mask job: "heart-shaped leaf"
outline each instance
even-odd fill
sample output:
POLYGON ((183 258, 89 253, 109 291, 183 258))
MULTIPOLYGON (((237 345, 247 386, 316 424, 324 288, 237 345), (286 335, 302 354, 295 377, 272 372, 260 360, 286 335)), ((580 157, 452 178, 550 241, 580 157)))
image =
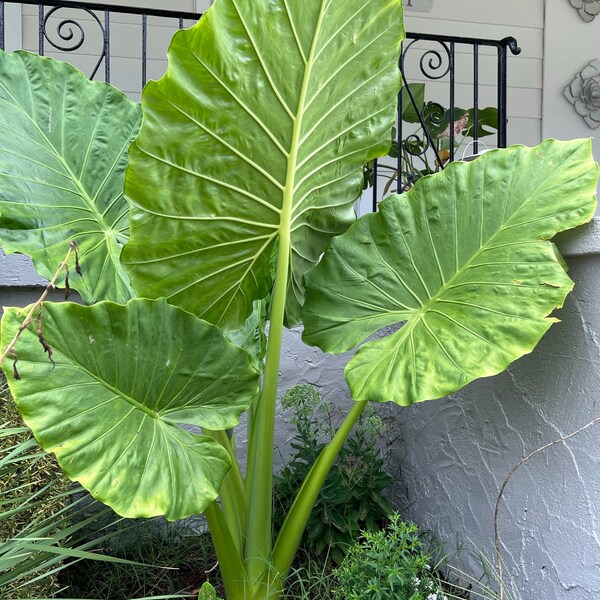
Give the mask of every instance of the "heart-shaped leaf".
POLYGON ((407 194, 392 197, 381 204, 381 212, 361 218, 343 235, 333 240, 321 264, 307 276, 308 295, 303 314, 305 341, 332 353, 349 350, 383 327, 407 321, 396 333, 364 344, 346 366, 346 377, 355 400, 393 401, 403 405, 444 396, 476 378, 499 373, 520 356, 531 351, 554 320, 547 315, 561 305, 573 285, 553 244, 547 240, 558 232, 588 221, 594 213, 598 169, 592 158, 590 141, 562 142, 550 140, 533 149, 517 146, 488 153, 471 163, 453 163, 442 173, 422 179, 407 194))
POLYGON ((70 283, 88 304, 102 300, 125 302, 133 296, 128 277, 120 263, 121 250, 128 236, 128 205, 123 195, 123 188, 128 146, 137 133, 141 118, 140 107, 110 85, 90 81, 71 65, 25 52, 5 53, 0 51, 0 130, 2 141, 0 145, 0 242, 6 252, 19 252, 31 256, 39 273, 50 279, 65 256, 72 240, 79 244, 82 276, 71 276, 70 283))
POLYGON ((225 328, 240 328, 251 311, 253 301, 264 298, 271 289, 270 261, 275 248, 289 268, 287 322, 295 322, 304 297, 302 274, 318 260, 330 237, 344 231, 354 219, 353 204, 362 190, 362 164, 388 151, 400 79, 396 62, 403 33, 401 0, 324 0, 306 3, 287 0, 217 0, 195 27, 176 33, 168 53, 170 67, 159 82, 150 82, 143 92, 144 123, 131 151, 125 191, 132 200, 131 238, 123 254, 135 290, 145 297, 166 297, 169 301, 225 328))
MULTIPOLYGON (((71 479, 78 481, 96 497, 125 517, 145 517, 164 514, 172 520, 201 512, 214 499, 230 463, 228 452, 211 438, 191 433, 181 428, 180 423, 219 431, 234 426, 257 392, 258 373, 251 367, 247 353, 226 340, 219 329, 164 301, 132 300, 125 306, 104 302, 91 307, 45 303, 41 320, 43 336, 53 351, 54 368, 46 359, 38 342, 37 325, 29 326, 19 340, 16 350, 21 380, 15 381, 11 368, 6 368, 11 390, 24 419, 46 451, 55 453, 62 468, 71 479)), ((2 347, 6 346, 19 327, 24 311, 10 308, 2 319, 2 347)))

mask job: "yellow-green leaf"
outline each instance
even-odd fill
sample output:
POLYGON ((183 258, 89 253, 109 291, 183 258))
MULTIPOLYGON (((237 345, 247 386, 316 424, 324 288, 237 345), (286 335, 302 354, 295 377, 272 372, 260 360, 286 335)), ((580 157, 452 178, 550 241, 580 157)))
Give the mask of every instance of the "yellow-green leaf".
POLYGON ((383 201, 380 212, 361 218, 343 235, 333 240, 321 264, 307 276, 308 293, 303 315, 305 341, 330 352, 346 352, 382 328, 405 322, 398 332, 364 344, 346 366, 346 377, 355 400, 393 401, 403 405, 444 396, 455 391, 476 378, 500 373, 514 360, 531 351, 555 319, 548 315, 561 304, 573 285, 553 244, 548 241, 555 233, 584 223, 594 215, 598 168, 592 158, 590 141, 558 142, 551 139, 532 149, 521 146, 490 152, 471 163, 455 163, 439 174, 421 179, 409 193, 383 201))
MULTIPOLYGON (((248 354, 225 339, 219 329, 165 301, 131 300, 126 306, 103 302, 88 308, 70 303, 59 304, 45 303, 41 321, 44 338, 53 350, 54 368, 48 361, 39 342, 35 323, 25 330, 16 347, 20 380, 15 380, 9 360, 4 365, 13 395, 25 421, 45 450, 54 453, 66 474, 86 487, 96 497, 125 517, 147 517, 165 514, 171 521, 199 513, 215 499, 230 462, 228 452, 211 438, 183 429, 184 425, 220 430, 233 427, 258 391, 258 373, 251 367, 248 354)), ((9 309, 2 319, 1 347, 5 347, 18 329, 25 313, 22 309, 9 309)))

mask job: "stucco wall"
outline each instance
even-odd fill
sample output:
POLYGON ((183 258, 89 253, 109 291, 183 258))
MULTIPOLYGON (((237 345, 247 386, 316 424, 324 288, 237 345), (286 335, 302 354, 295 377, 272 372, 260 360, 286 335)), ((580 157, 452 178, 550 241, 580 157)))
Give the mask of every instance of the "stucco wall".
MULTIPOLYGON (((520 459, 544 444, 569 434, 600 415, 600 315, 597 308, 600 295, 600 224, 597 220, 583 233, 568 238, 562 243, 576 287, 558 316, 563 322, 554 325, 533 353, 516 362, 507 372, 494 378, 479 380, 452 397, 403 409, 396 415, 400 440, 395 452, 395 460, 402 463, 402 480, 396 488, 396 500, 419 524, 435 532, 451 549, 459 543, 493 558, 493 519, 495 503, 501 484, 520 459)), ((600 595, 600 472, 597 458, 600 453, 600 425, 534 457, 516 472, 506 490, 499 520, 505 566, 524 600, 593 600, 600 595)), ((470 567, 477 569, 474 559, 470 567)))

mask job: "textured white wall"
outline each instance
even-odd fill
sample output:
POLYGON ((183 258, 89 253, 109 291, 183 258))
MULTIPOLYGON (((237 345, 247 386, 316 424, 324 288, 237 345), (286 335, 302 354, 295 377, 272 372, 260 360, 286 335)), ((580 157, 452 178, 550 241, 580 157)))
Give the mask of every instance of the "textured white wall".
MULTIPOLYGON (((600 222, 596 222, 582 233, 569 237, 563 245, 576 286, 559 316, 562 322, 553 326, 534 352, 515 363, 507 372, 494 378, 478 380, 459 393, 442 400, 420 404, 401 411, 396 419, 401 440, 395 453, 396 461, 402 461, 402 480, 396 489, 396 499, 412 519, 435 532, 451 551, 458 541, 477 548, 493 559, 493 519, 495 503, 501 483, 521 458, 545 444, 564 436, 600 416, 600 315, 597 308, 600 295, 600 222)), ((555 445, 520 468, 508 486, 499 517, 505 564, 524 600, 592 600, 600 596, 600 474, 598 459, 600 452, 600 426, 588 430, 564 444, 555 445)))

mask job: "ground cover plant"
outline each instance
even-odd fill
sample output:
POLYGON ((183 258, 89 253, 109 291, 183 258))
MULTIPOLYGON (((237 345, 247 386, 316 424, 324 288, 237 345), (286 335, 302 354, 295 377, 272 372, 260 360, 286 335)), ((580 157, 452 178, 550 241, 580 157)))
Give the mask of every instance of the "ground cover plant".
POLYGON ((354 221, 353 206, 363 186, 363 164, 388 151, 400 82, 397 64, 403 32, 401 0, 218 0, 194 28, 177 33, 171 43, 167 75, 144 88, 141 108, 110 86, 90 82, 72 67, 26 53, 0 55, 0 128, 7 133, 0 151, 0 239, 6 251, 28 253, 41 273, 61 284, 76 288, 85 304, 38 302, 27 310, 7 309, 2 320, 2 365, 23 418, 46 450, 55 454, 65 473, 122 516, 180 518, 204 512, 211 532, 228 600, 279 598, 310 513, 332 464, 368 401, 408 404, 443 397, 479 377, 496 374, 533 348, 555 319, 549 316, 573 286, 550 237, 592 218, 598 173, 589 141, 557 142, 490 152, 472 163, 453 163, 444 172, 421 179, 407 194, 389 196, 376 213, 354 221), (358 348, 345 369, 354 402, 338 431, 313 464, 275 537, 271 525, 273 447, 282 329, 302 322, 304 340, 334 354, 358 348), (243 474, 232 430, 244 411, 248 416, 247 465, 243 474), (404 322, 387 335, 367 341, 374 332, 404 322))
MULTIPOLYGON (((29 535, 40 531, 35 527, 45 522, 56 513, 60 513, 68 502, 69 480, 63 476, 57 464, 48 455, 44 456, 32 438, 31 433, 23 424, 18 411, 8 396, 8 387, 2 374, 0 374, 0 579, 0 598, 49 597, 59 589, 54 575, 50 574, 37 582, 30 583, 37 575, 51 570, 52 565, 43 564, 52 556, 36 554, 35 549, 30 547, 26 561, 21 558, 30 542, 29 535), (20 574, 16 568, 20 565, 26 565, 25 570, 20 574), (19 542, 19 536, 26 539, 19 542)), ((49 528, 47 535, 55 534, 59 527, 49 528)))
POLYGON ((451 556, 444 554, 444 549, 431 536, 422 534, 414 523, 406 522, 395 512, 390 514, 387 528, 376 531, 368 531, 350 548, 341 564, 332 571, 331 596, 332 600, 355 600, 364 596, 377 600, 458 600, 462 599, 481 600, 517 600, 518 596, 513 594, 511 587, 504 588, 499 594, 494 590, 498 587, 497 573, 491 564, 478 553, 475 554, 483 569, 483 575, 479 580, 452 565, 458 558, 458 552, 451 556))
POLYGON ((363 540, 352 547, 342 563, 335 571, 339 584, 334 593, 334 600, 359 600, 365 596, 379 600, 391 600, 399 598, 410 600, 449 600, 441 583, 432 571, 431 558, 422 546, 417 526, 411 523, 405 523, 397 513, 391 515, 388 531, 365 532, 363 540))

